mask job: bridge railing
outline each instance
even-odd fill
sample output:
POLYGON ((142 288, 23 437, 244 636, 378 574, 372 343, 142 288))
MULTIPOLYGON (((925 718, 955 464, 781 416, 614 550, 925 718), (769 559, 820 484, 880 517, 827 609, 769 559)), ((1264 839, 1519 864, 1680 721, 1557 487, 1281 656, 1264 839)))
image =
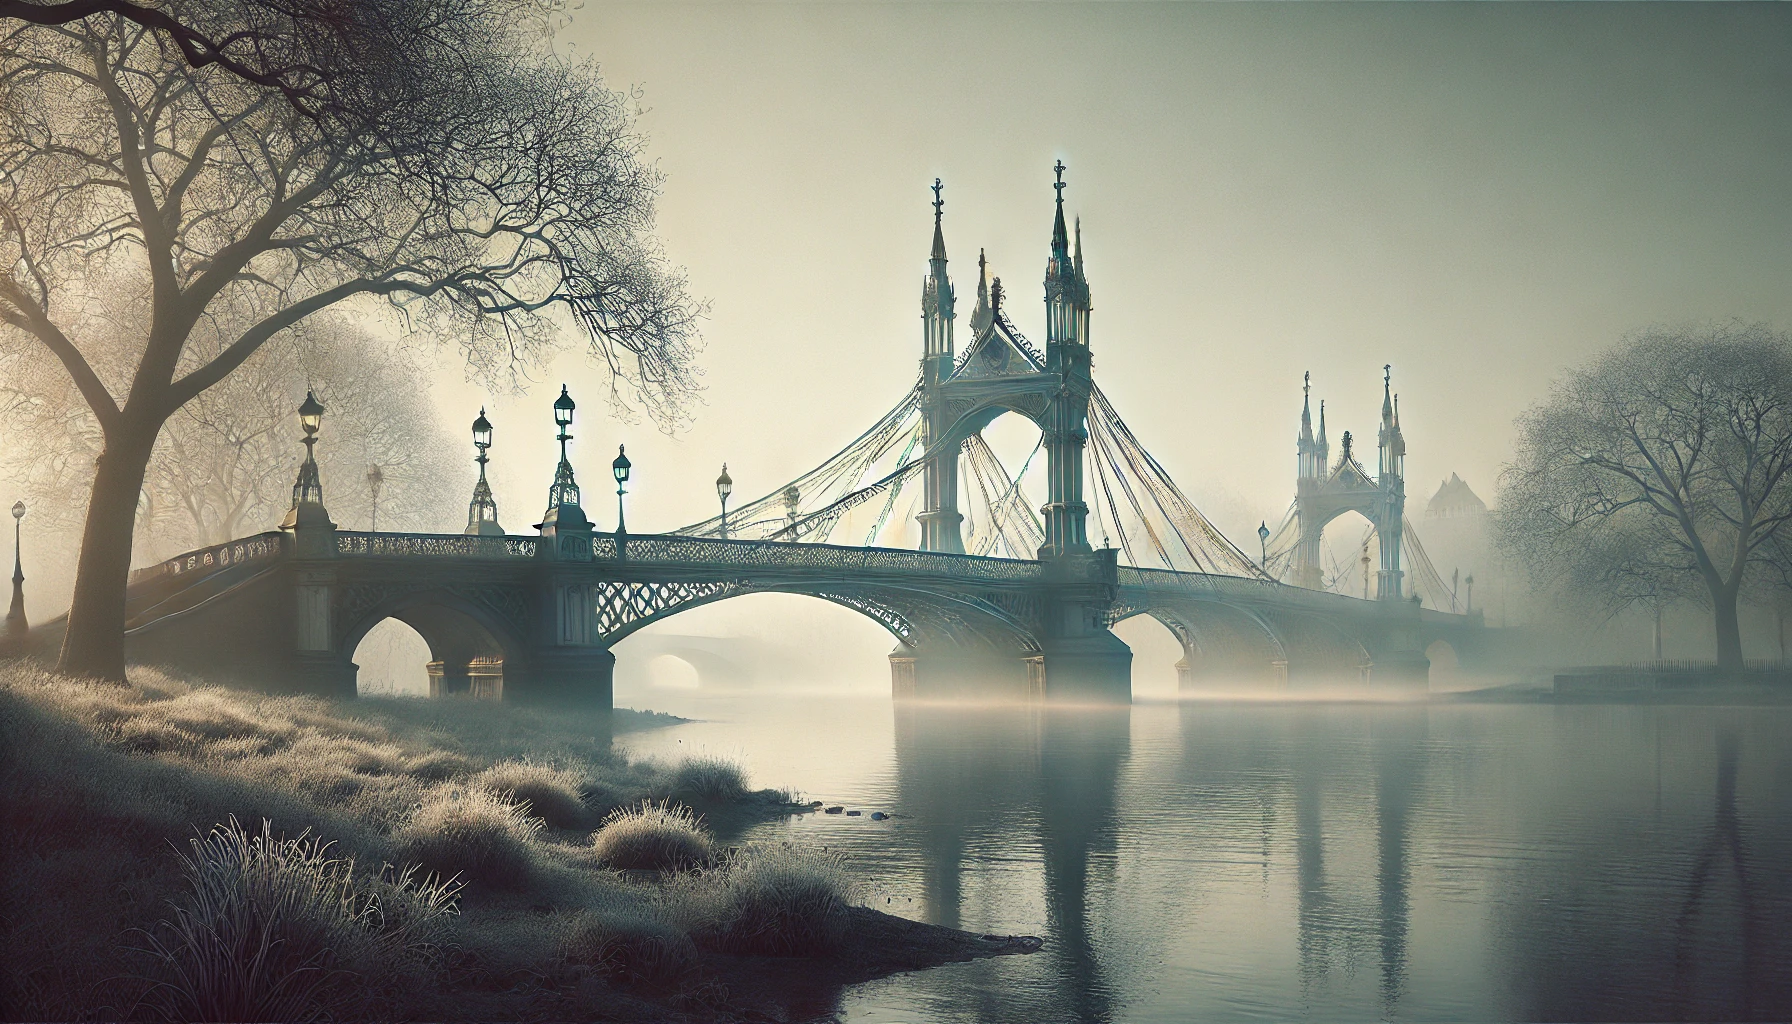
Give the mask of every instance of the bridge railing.
MULTIPOLYGON (((858 573, 881 571, 952 575, 980 580, 1028 582, 1039 578, 1042 570, 1038 562, 936 552, 758 540, 706 538, 657 534, 595 534, 558 537, 558 553, 563 560, 615 563, 781 569, 808 568, 858 573)), ((485 536, 454 534, 411 534, 340 531, 336 534, 336 553, 342 557, 425 557, 479 560, 530 560, 541 554, 542 538, 523 536, 485 536)))
POLYGON ((337 555, 348 557, 405 557, 426 556, 484 560, 495 559, 531 559, 537 557, 539 538, 520 536, 489 536, 458 534, 421 534, 338 531, 335 538, 337 555))
POLYGON ((675 565, 722 565, 749 568, 810 568, 857 572, 884 571, 944 574, 994 581, 1031 581, 1041 576, 1039 562, 899 549, 769 541, 704 538, 673 535, 634 535, 596 534, 591 541, 592 560, 675 565))
MULTIPOLYGON (((1243 600, 1266 601, 1285 601, 1291 598, 1320 601, 1339 599, 1339 595, 1307 590, 1272 581, 1223 575, 1182 572, 1170 570, 1120 566, 1118 570, 1119 586, 1161 591, 1180 591, 1243 600)), ((1357 600, 1345 596, 1343 600, 1357 600)))
POLYGON ((278 530, 264 533, 195 550, 158 563, 131 571, 126 581, 129 587, 160 579, 179 577, 253 562, 277 559, 285 550, 287 536, 278 530))

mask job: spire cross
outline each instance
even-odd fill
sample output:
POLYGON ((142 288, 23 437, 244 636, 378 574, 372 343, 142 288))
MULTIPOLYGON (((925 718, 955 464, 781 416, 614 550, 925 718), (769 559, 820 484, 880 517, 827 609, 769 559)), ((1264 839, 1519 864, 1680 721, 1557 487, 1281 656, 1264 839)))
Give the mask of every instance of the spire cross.
POLYGON ((1305 395, 1310 394, 1310 371, 1304 372, 1303 394, 1305 395))
POLYGON ((932 202, 936 212, 936 223, 939 222, 943 214, 943 198, 941 198, 942 184, 941 179, 937 178, 931 187, 936 199, 932 202))
POLYGON ((1391 383, 1391 364, 1384 364, 1384 385, 1391 383))
POLYGON ((1062 202, 1062 189, 1066 186, 1062 179, 1063 173, 1067 168, 1060 159, 1055 163, 1054 170, 1056 176, 1056 180, 1053 187, 1056 191, 1057 201, 1061 206, 1062 202))

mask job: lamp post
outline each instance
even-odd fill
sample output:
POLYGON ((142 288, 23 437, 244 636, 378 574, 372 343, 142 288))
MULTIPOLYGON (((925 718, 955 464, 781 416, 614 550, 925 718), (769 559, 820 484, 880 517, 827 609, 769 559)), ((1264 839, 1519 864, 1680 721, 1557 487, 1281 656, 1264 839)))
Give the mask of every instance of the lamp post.
POLYGON ((502 535, 503 531, 498 523, 496 505, 486 476, 487 454, 492 442, 492 427, 482 407, 478 416, 472 424, 473 441, 477 451, 476 460, 479 466, 479 476, 469 508, 469 519, 464 533, 471 535, 502 535))
POLYGON ((6 619, 6 639, 10 642, 22 643, 28 631, 22 586, 24 580, 20 550, 20 527, 22 519, 26 513, 26 507, 22 501, 16 501, 10 510, 15 522, 15 568, 12 576, 13 588, 11 603, 6 619))
POLYGON ((1363 599, 1369 600, 1369 586, 1370 558, 1366 541, 1363 546, 1361 558, 1363 585, 1363 599))
POLYGON ((1257 532, 1260 540, 1260 567, 1267 571, 1267 540, 1270 535, 1270 531, 1266 524, 1266 521, 1260 521, 1260 526, 1257 532))
POLYGON ((721 506, 720 535, 723 540, 728 539, 727 514, 727 503, 733 489, 733 482, 727 471, 727 464, 723 463, 720 476, 714 481, 721 506))
POLYGON ((623 497, 626 493, 625 486, 630 477, 631 464, 625 453, 625 446, 619 444, 619 454, 612 464, 613 474, 617 483, 618 509, 618 524, 616 532, 620 535, 626 533, 623 497))
POLYGON ((304 435, 301 442, 306 446, 307 454, 294 487, 293 499, 295 506, 304 503, 322 503, 321 484, 314 455, 314 449, 325 408, 315 398, 314 393, 308 390, 306 398, 299 408, 298 413, 304 435))
POLYGON ((1466 590, 1465 607, 1464 614, 1472 614, 1472 594, 1474 582, 1474 576, 1470 574, 1465 577, 1466 590))
POLYGON ((377 518, 379 497, 384 478, 382 469, 376 464, 370 464, 366 476, 366 480, 370 492, 371 502, 370 532, 377 532, 377 518))
POLYGON ((329 534, 335 529, 324 506, 318 465, 315 460, 315 445, 325 409, 310 390, 297 411, 304 434, 302 442, 306 447, 306 457, 300 468, 292 490, 292 505, 280 527, 311 535, 312 539, 299 541, 302 557, 325 557, 334 550, 334 541, 329 534))
MULTIPOLYGON (((796 525, 798 518, 798 509, 801 499, 801 493, 796 484, 792 483, 786 487, 782 493, 782 497, 787 508, 788 518, 792 528, 796 525)), ((792 540, 796 539, 793 532, 792 540)))

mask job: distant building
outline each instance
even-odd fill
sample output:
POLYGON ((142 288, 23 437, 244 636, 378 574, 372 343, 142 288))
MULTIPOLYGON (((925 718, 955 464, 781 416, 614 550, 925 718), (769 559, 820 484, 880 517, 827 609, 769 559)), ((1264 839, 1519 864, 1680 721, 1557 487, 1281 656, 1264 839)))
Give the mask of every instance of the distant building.
POLYGON ((1457 474, 1453 473, 1442 484, 1426 506, 1425 519, 1481 518, 1486 516, 1488 509, 1484 501, 1457 474))

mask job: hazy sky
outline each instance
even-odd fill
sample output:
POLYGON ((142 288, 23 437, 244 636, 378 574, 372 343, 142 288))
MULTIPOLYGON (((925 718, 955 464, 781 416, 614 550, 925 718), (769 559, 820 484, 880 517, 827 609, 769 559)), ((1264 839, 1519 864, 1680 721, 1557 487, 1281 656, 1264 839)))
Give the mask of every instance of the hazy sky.
MULTIPOLYGON (((1054 160, 1068 163, 1068 208, 1083 217, 1097 381, 1186 491, 1247 551, 1258 519, 1276 520, 1292 498, 1301 372, 1310 369, 1334 430, 1374 435, 1382 363, 1393 363, 1409 448, 1409 496, 1416 507, 1454 470, 1491 501, 1515 417, 1557 373, 1649 322, 1732 316, 1792 325, 1792 5, 1622 4, 622 4, 586 0, 565 40, 599 60, 613 85, 638 88, 652 156, 666 174, 659 233, 711 311, 703 326, 706 391, 693 428, 673 439, 604 416, 600 373, 575 353, 559 361, 528 396, 489 395, 446 356, 435 385, 443 417, 459 435, 483 402, 498 426, 492 476, 505 526, 526 533, 544 507, 554 456, 549 404, 564 379, 582 404, 573 457, 599 527, 615 525, 607 463, 624 440, 636 465, 629 521, 635 531, 669 529, 712 514, 716 471, 726 459, 743 500, 768 491, 842 447, 912 384, 921 350, 919 295, 930 238, 929 183, 944 179, 950 263, 968 320, 979 246, 1007 285, 1011 315, 1039 343, 1054 160)), ((70 567, 39 560, 31 573, 36 616, 65 605, 70 567)), ((1009 416, 994 429, 1024 452, 1036 435, 1009 416)), ((364 528, 363 496, 335 502, 342 526, 364 528)), ((466 513, 457 500, 436 526, 458 531, 466 513)), ((327 494, 345 496, 359 481, 325 481, 327 494)))
MULTIPOLYGON (((674 441, 600 419, 595 371, 570 358, 529 398, 497 400, 499 499, 513 531, 543 507, 553 459, 547 404, 563 375, 589 404, 574 461, 605 529, 614 515, 597 500, 615 441, 628 440, 637 467, 630 528, 671 528, 712 512, 714 474, 726 459, 743 498, 765 492, 842 447, 912 383, 920 352, 919 292, 930 238, 929 183, 944 179, 950 265, 968 316, 979 246, 1004 280, 1017 324, 1040 342, 1053 160, 1068 163, 1068 208, 1081 216, 1093 297, 1095 377, 1146 445, 1244 547, 1259 517, 1274 521, 1291 499, 1301 372, 1310 369, 1333 426, 1373 439, 1383 363, 1392 363, 1409 445, 1409 495, 1419 506, 1452 470, 1491 501, 1513 421, 1559 371, 1651 321, 1734 316, 1792 326, 1792 7, 1781 5, 1094 4, 622 4, 590 1, 567 34, 616 84, 639 87, 652 154, 667 174, 660 227, 668 252, 712 306, 704 327, 707 394, 694 428, 674 441)), ((444 391, 449 421, 470 420, 479 391, 444 391)))

